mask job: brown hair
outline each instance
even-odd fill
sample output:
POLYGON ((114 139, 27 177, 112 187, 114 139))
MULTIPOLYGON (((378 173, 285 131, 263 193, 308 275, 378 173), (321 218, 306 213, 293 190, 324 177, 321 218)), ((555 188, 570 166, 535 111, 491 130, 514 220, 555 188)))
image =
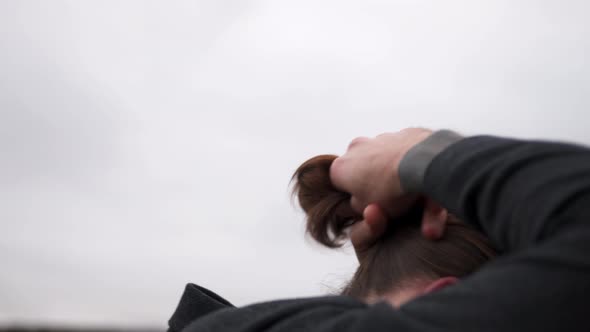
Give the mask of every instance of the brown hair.
MULTIPOLYGON (((487 239, 479 232, 451 216, 448 221, 443 239, 435 241, 425 239, 421 234, 420 225, 422 210, 422 205, 418 204, 404 216, 390 222, 386 233, 363 255, 358 268, 349 284, 344 289, 342 294, 362 298, 375 295, 379 296, 406 286, 414 281, 424 279, 434 279, 447 276, 462 277, 467 275, 495 256, 495 252, 487 239)), ((346 229, 363 217, 350 207, 350 195, 335 188, 330 181, 329 168, 336 156, 332 155, 319 155, 305 162, 296 170, 292 178, 295 182, 293 192, 307 216, 306 229, 313 239, 330 248, 340 247, 347 238, 346 229)))

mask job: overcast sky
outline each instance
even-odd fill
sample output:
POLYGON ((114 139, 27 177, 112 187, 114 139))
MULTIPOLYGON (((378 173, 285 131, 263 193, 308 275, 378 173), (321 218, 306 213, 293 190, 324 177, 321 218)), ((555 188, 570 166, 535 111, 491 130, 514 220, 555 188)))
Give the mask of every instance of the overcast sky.
POLYGON ((60 322, 88 324, 165 325, 188 281, 213 289, 237 305, 278 298, 324 294, 344 283, 356 266, 350 248, 339 251, 321 249, 304 238, 302 214, 290 203, 288 183, 293 170, 307 158, 324 153, 342 154, 350 139, 413 126, 454 129, 466 134, 479 133, 572 140, 589 144, 590 68, 590 4, 586 1, 456 1, 282 0, 123 1, 0 1, 0 322, 60 322))

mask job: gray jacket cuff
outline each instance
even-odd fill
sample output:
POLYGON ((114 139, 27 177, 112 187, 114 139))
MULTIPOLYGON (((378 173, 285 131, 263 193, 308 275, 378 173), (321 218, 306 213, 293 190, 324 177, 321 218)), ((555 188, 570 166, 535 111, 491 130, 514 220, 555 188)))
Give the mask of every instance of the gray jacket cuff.
POLYGON ((409 150, 403 158, 400 163, 398 171, 401 184, 403 190, 408 193, 418 193, 422 192, 425 175, 428 167, 437 155, 451 145, 464 138, 460 135, 450 130, 441 130, 435 132, 430 136, 409 150))

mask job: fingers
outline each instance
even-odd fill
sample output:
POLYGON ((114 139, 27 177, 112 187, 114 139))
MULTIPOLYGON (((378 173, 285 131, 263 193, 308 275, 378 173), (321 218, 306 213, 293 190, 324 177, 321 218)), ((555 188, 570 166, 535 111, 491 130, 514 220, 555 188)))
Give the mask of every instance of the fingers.
POLYGON ((444 222, 435 221, 426 219, 423 219, 422 226, 422 232, 423 236, 429 239, 434 240, 440 239, 444 234, 445 224, 444 222))
POLYGON ((383 235, 387 227, 387 219, 383 211, 375 204, 370 204, 364 210, 363 217, 364 219, 351 227, 350 238, 356 253, 358 259, 361 260, 365 253, 374 243, 378 239, 383 235))
MULTIPOLYGON (((355 224, 351 227, 350 238, 359 261, 363 258, 368 249, 387 231, 388 221, 385 211, 376 204, 370 204, 363 209, 363 220, 355 224)), ((433 200, 426 198, 422 222, 422 233, 426 238, 434 240, 440 239, 444 234, 445 229, 448 217, 448 211, 433 200)))
POLYGON ((351 207, 355 212, 359 213, 363 213, 366 207, 366 205, 359 200, 356 196, 352 196, 354 197, 351 197, 350 202, 351 207))
POLYGON ((367 137, 357 137, 350 142, 345 153, 333 161, 330 167, 330 178, 333 185, 340 190, 357 195, 359 194, 359 189, 363 188, 366 181, 366 173, 370 168, 365 162, 361 162, 366 158, 365 154, 370 150, 370 144, 366 143, 372 140, 367 137))
POLYGON ((385 212, 376 204, 372 204, 367 206, 364 210, 363 215, 365 221, 369 226, 372 232, 377 238, 381 236, 385 231, 387 227, 387 218, 385 212))
POLYGON ((439 239, 443 236, 447 221, 448 217, 448 211, 431 199, 427 198, 426 200, 423 214, 421 227, 422 233, 426 238, 434 240, 439 239))
POLYGON ((330 167, 329 173, 330 179, 332 183, 336 188, 346 192, 350 193, 351 186, 349 182, 351 182, 350 178, 351 177, 347 174, 351 172, 347 169, 349 168, 345 159, 342 155, 333 161, 330 167))

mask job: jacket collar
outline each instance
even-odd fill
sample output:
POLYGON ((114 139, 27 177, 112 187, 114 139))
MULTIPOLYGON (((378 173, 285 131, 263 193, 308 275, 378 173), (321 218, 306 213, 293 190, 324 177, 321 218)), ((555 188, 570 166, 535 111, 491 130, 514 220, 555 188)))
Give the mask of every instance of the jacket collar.
POLYGON ((235 307, 231 303, 215 293, 203 287, 190 283, 186 285, 184 292, 176 309, 169 321, 169 327, 168 332, 179 332, 190 323, 195 320, 214 311, 230 307, 235 307))

